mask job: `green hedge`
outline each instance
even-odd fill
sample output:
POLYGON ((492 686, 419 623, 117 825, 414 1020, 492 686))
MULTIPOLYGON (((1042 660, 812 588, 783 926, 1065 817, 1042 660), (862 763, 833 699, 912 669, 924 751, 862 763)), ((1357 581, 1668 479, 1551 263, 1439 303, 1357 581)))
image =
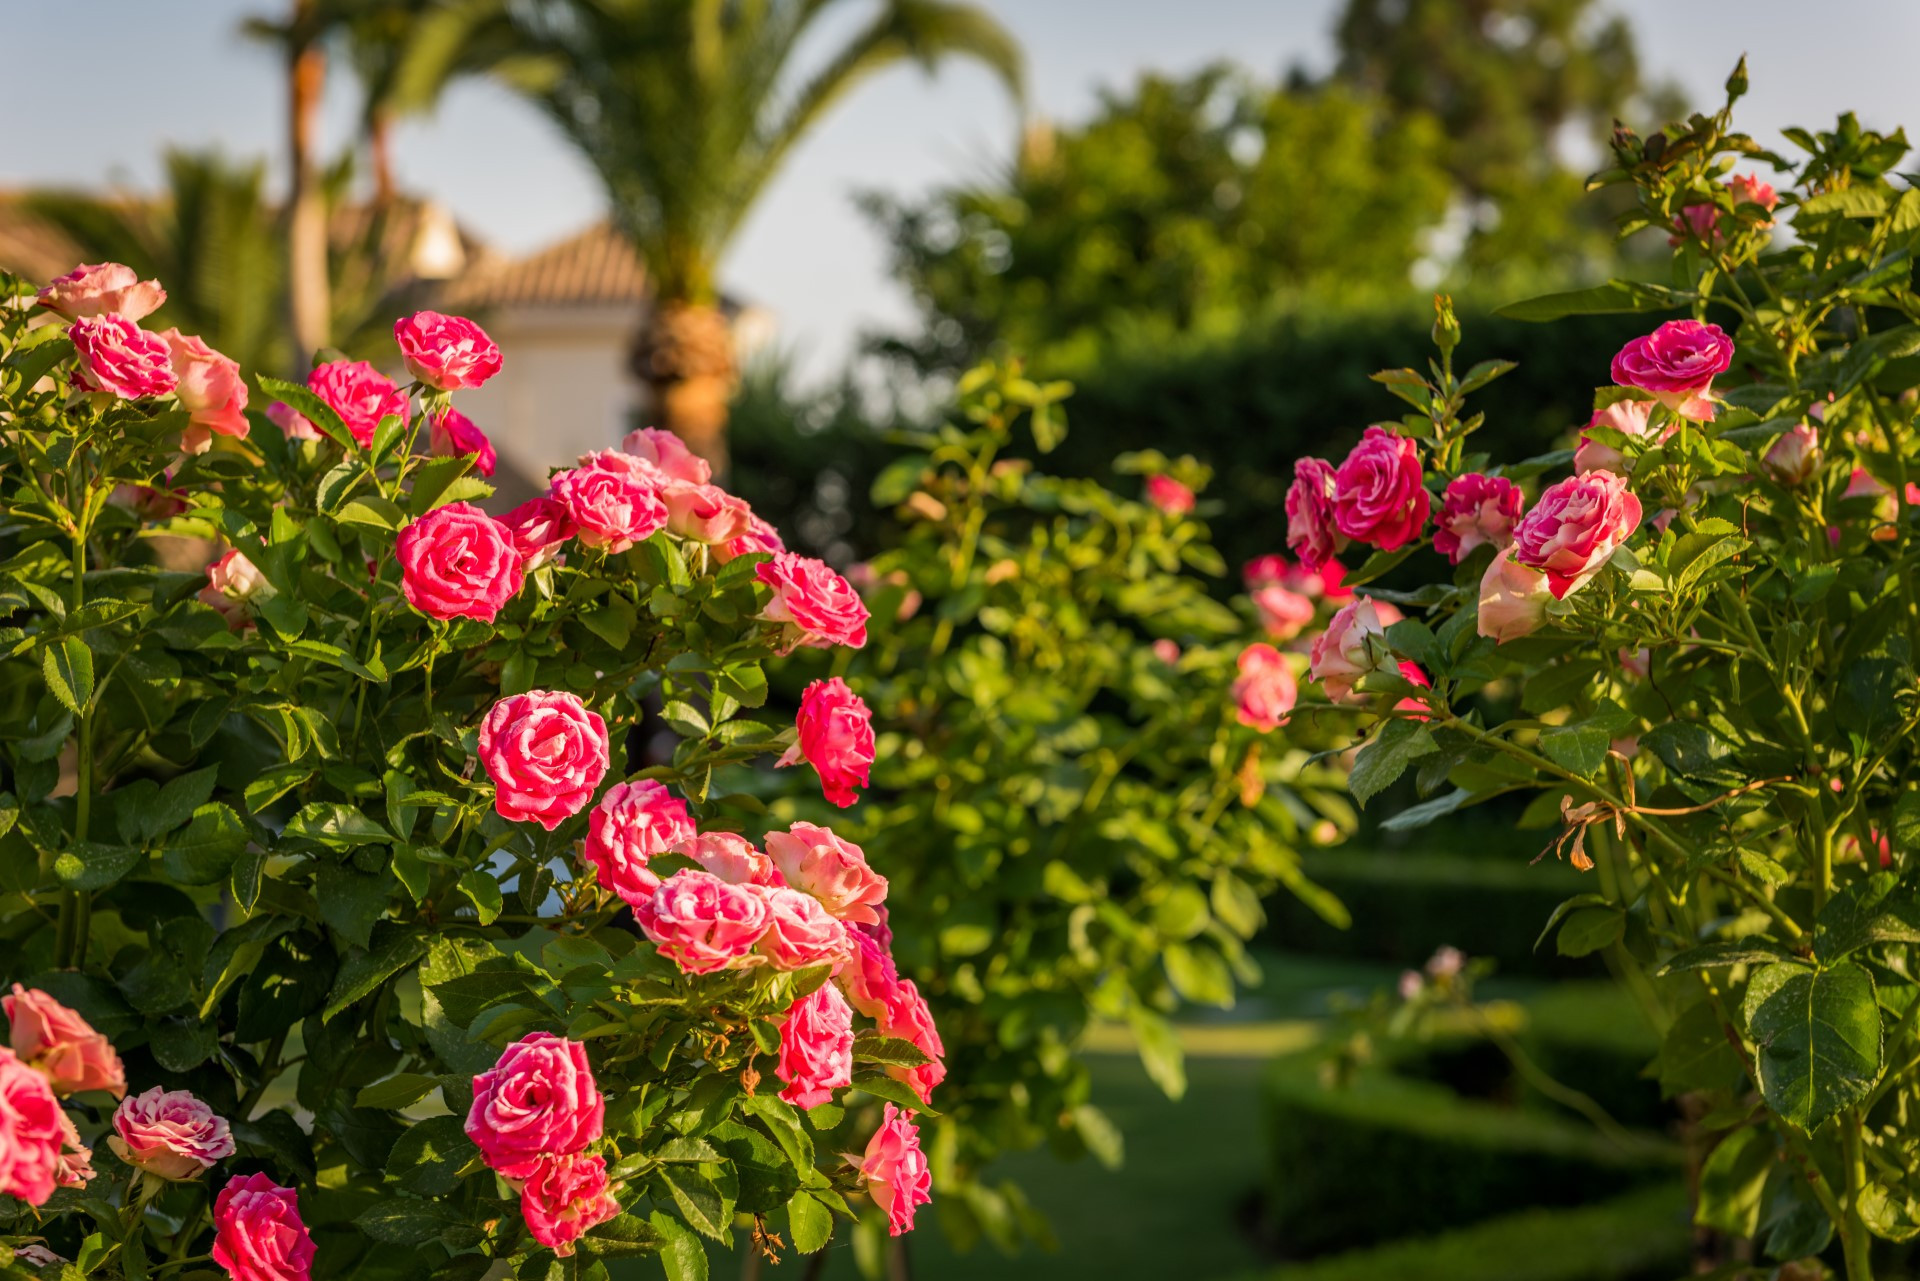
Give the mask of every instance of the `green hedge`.
POLYGON ((1579 1209, 1525 1211, 1453 1231, 1345 1253, 1306 1264, 1285 1266, 1248 1277, 1243 1281, 1642 1281, 1665 1281, 1686 1271, 1691 1244, 1685 1188, 1679 1184, 1665 1182, 1579 1209))
POLYGON ((1551 1077, 1590 1096, 1616 1120, 1629 1126, 1660 1130, 1672 1122, 1676 1114, 1646 1070, 1658 1051, 1660 1038, 1627 988, 1614 983, 1572 982, 1557 984, 1526 1003, 1528 1021, 1523 1040, 1530 1057, 1551 1077))

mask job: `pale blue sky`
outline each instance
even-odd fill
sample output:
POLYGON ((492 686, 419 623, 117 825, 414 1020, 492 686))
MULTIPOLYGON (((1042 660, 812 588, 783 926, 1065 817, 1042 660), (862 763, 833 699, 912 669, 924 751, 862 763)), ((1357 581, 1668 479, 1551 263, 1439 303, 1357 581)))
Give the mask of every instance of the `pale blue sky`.
MULTIPOLYGON (((0 187, 42 182, 151 184, 163 145, 219 143, 235 154, 278 153, 283 126, 281 85, 273 57, 236 34, 243 15, 280 10, 280 0, 0 0, 0 42, 10 70, 0 81, 0 117, 16 123, 0 146, 0 187)), ((733 248, 724 273, 729 288, 775 309, 785 342, 799 348, 813 373, 835 369, 863 329, 906 316, 904 294, 886 278, 879 239, 851 206, 851 192, 867 186, 908 192, 990 171, 1010 154, 1016 128, 1011 109, 985 72, 955 65, 931 81, 914 68, 899 69, 866 84, 798 151, 733 248)), ((1920 92, 1912 88, 1911 53, 1920 43, 1920 6, 1901 0, 1691 0, 1601 0, 1632 18, 1651 71, 1680 81, 1699 103, 1712 103, 1739 52, 1749 53, 1754 87, 1741 118, 1764 142, 1789 123, 1829 124, 1837 111, 1854 107, 1869 126, 1920 125, 1920 92)), ((1124 83, 1142 68, 1184 71, 1223 57, 1270 75, 1295 62, 1324 66, 1338 0, 984 0, 1027 46, 1035 104, 1043 114, 1069 120, 1087 113, 1100 86, 1124 83)), ((434 119, 407 125, 398 138, 397 167, 404 185, 439 196, 467 224, 508 250, 527 250, 564 235, 600 215, 601 197, 594 177, 536 114, 499 89, 476 83, 455 89, 434 119)), ((350 138, 354 97, 344 74, 335 76, 326 133, 329 148, 350 138)))

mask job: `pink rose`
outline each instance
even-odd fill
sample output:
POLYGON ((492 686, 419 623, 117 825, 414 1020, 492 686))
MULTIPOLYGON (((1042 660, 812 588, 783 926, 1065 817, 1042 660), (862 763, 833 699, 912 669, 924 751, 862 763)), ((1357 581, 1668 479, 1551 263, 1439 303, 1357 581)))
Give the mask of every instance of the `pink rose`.
MULTIPOLYGON (((1645 437, 1650 431, 1649 417, 1656 402, 1636 400, 1623 400, 1595 411, 1589 421, 1587 432, 1597 427, 1611 428, 1631 437, 1645 437)), ((1576 475, 1596 470, 1626 472, 1626 458, 1615 446, 1590 438, 1584 430, 1574 456, 1574 468, 1576 475)), ((1662 442, 1678 429, 1677 423, 1669 426, 1661 435, 1662 442)))
POLYGON ((847 928, 812 896, 783 886, 761 889, 768 913, 768 928, 756 947, 775 969, 789 971, 842 961, 852 947, 847 928))
POLYGON ((1348 457, 1333 474, 1333 515, 1338 532, 1346 538, 1374 546, 1383 551, 1393 551, 1417 538, 1429 516, 1431 500, 1422 483, 1423 475, 1416 442, 1382 426, 1370 426, 1348 457))
POLYGON ((946 1070, 942 1061, 945 1051, 927 1003, 912 980, 902 979, 892 988, 877 1023, 882 1035, 908 1041, 929 1058, 929 1062, 913 1068, 889 1066, 888 1074, 908 1085, 924 1103, 930 1104, 932 1091, 945 1078, 946 1070))
POLYGON ((554 559, 560 547, 578 532, 566 506, 549 496, 541 495, 519 505, 501 519, 517 553, 521 556, 524 570, 530 571, 554 559))
POLYGON ((818 560, 784 552, 754 567, 758 580, 772 589, 772 597, 760 618, 785 624, 800 644, 823 648, 838 644, 860 649, 866 642, 867 608, 846 580, 818 560))
POLYGON ((1284 722, 1296 703, 1298 695, 1296 678, 1287 658, 1268 643, 1255 643, 1245 646, 1236 663, 1240 674, 1233 684, 1231 693, 1237 705, 1237 715, 1240 723, 1265 733, 1277 728, 1284 722))
POLYGON ((1734 352, 1734 342, 1717 326, 1693 320, 1676 320, 1661 325, 1653 334, 1632 340, 1613 358, 1611 375, 1616 384, 1651 392, 1661 404, 1682 416, 1699 420, 1711 420, 1713 413, 1709 398, 1714 376, 1729 370, 1734 352))
POLYGON ((40 1241, 14 1246, 14 1256, 16 1261, 37 1269, 41 1269, 69 1262, 65 1257, 55 1253, 40 1241))
POLYGON ((1152 644, 1151 649, 1157 659, 1169 666, 1177 665, 1180 660, 1182 652, 1178 643, 1168 638, 1158 638, 1152 644))
POLYGON ((1312 599, 1277 583, 1255 587, 1250 596, 1263 628, 1274 640, 1287 641, 1298 635, 1315 618, 1315 605, 1312 599))
POLYGON ((1321 684, 1328 698, 1334 701, 1365 701, 1366 695, 1358 693, 1353 688, 1358 679, 1371 672, 1388 668, 1391 664, 1384 637, 1384 631, 1375 602, 1360 596, 1337 610, 1326 630, 1313 642, 1310 659, 1310 677, 1321 684))
POLYGON ((648 427, 630 432, 622 442, 622 451, 651 465, 667 479, 694 485, 704 485, 711 481, 711 468, 707 461, 691 451, 679 437, 670 431, 648 427))
POLYGON ((1285 499, 1285 510, 1288 520, 1287 546, 1305 567, 1316 569, 1346 547, 1347 539, 1339 530, 1334 509, 1335 469, 1323 459, 1304 457, 1295 462, 1294 475, 1285 499))
POLYGON ((1737 204, 1756 204, 1769 213, 1777 208, 1778 196, 1773 186, 1755 175, 1737 174, 1730 179, 1727 186, 1737 204))
POLYGON ((1522 514, 1523 502, 1520 490, 1510 480, 1469 472, 1453 480, 1447 487, 1433 542, 1435 550, 1449 557, 1451 563, 1457 565, 1479 546, 1487 544, 1501 549, 1511 541, 1512 527, 1522 514))
POLYGON ((0 1048, 0 1194, 15 1196, 35 1206, 43 1204, 54 1192, 64 1136, 61 1109, 47 1077, 16 1056, 12 1050, 0 1048))
POLYGON ((874 1203, 888 1215, 891 1236, 899 1236, 913 1229, 915 1208, 930 1203, 931 1178, 929 1165, 920 1147, 918 1132, 908 1115, 889 1102, 884 1107, 882 1124, 871 1139, 858 1165, 874 1203))
POLYGON ((130 322, 136 322, 155 311, 165 302, 167 295, 157 280, 141 282, 132 268, 115 262, 93 265, 82 264, 38 291, 37 303, 71 321, 89 317, 117 315, 130 322))
POLYGON ((876 755, 869 706, 838 677, 811 683, 804 692, 796 719, 797 741, 777 760, 776 766, 798 765, 803 759, 814 766, 822 782, 825 799, 845 809, 859 800, 855 788, 868 786, 870 769, 876 755))
POLYGON ((624 551, 666 526, 667 512, 655 486, 639 478, 638 472, 626 473, 606 466, 588 465, 555 475, 550 486, 551 497, 565 507, 582 543, 614 555, 624 551))
POLYGON ((1817 472, 1822 462, 1818 430, 1809 423, 1801 423, 1780 436, 1768 450, 1761 462, 1769 475, 1782 485, 1795 486, 1802 484, 1817 472))
POLYGON ((127 1090, 123 1067, 112 1045, 79 1014, 44 992, 14 983, 11 994, 0 998, 0 1006, 10 1023, 10 1045, 17 1056, 46 1075, 57 1095, 102 1090, 122 1098, 127 1090))
POLYGON ((876 922, 880 919, 874 909, 886 899, 887 880, 870 868, 860 847, 838 837, 827 828, 799 821, 786 832, 768 832, 765 849, 790 886, 817 897, 831 914, 846 922, 876 922))
POLYGON ((752 513, 748 503, 717 486, 677 483, 664 486, 659 492, 668 512, 667 527, 673 533, 689 540, 709 544, 724 544, 748 534, 751 527, 752 513))
POLYGON ((540 1159, 521 1189, 523 1217, 533 1238, 562 1258, 573 1255, 575 1242, 588 1230, 619 1215, 621 1209, 609 1183, 605 1159, 597 1155, 571 1154, 540 1159))
POLYGON ((779 1097, 798 1108, 809 1109, 831 1101, 834 1090, 852 1084, 853 1048, 852 1009, 831 982, 796 1000, 790 1007, 780 1029, 780 1051, 776 1075, 785 1085, 779 1097))
POLYGON ((178 383, 167 343, 160 336, 144 330, 122 315, 109 314, 79 318, 69 327, 68 334, 80 359, 73 375, 73 383, 84 390, 127 400, 155 397, 174 391, 178 383))
POLYGON ((176 394, 182 408, 189 410, 189 424, 182 436, 182 451, 191 454, 203 453, 209 447, 212 433, 245 439, 251 427, 244 413, 249 395, 237 362, 213 350, 199 337, 185 336, 175 327, 158 335, 168 347, 171 367, 177 379, 176 394))
POLYGON ((1637 530, 1642 518, 1641 504, 1628 488, 1626 478, 1610 471, 1593 471, 1557 482, 1542 494, 1533 509, 1514 527, 1516 560, 1547 575, 1549 588, 1556 599, 1562 599, 1594 573, 1637 530))
POLYGON ((694 836, 695 826, 685 804, 657 780, 617 783, 604 794, 589 816, 589 833, 584 844, 584 857, 595 868, 599 884, 612 891, 634 908, 650 899, 660 880, 649 868, 649 860, 694 836))
POLYGON ((238 630, 247 625, 252 613, 254 600, 272 597, 274 591, 257 567, 239 549, 230 549, 206 568, 208 583, 198 594, 198 599, 219 611, 227 620, 230 628, 238 630))
POLYGON ((308 375, 307 386, 337 413, 356 442, 364 448, 370 446, 379 423, 388 416, 398 417, 403 426, 411 419, 408 396, 390 380, 367 362, 338 360, 319 365, 308 375))
POLYGON ((682 870, 662 881, 649 901, 635 911, 643 932, 686 974, 707 974, 726 969, 751 968, 764 960, 752 951, 770 926, 770 913, 759 887, 732 885, 703 870, 682 870))
POLYGON ((1545 575, 1520 563, 1509 553, 1500 553, 1490 563, 1481 581, 1477 623, 1477 634, 1502 643, 1531 634, 1546 622, 1546 607, 1552 597, 1545 575))
POLYGON ((741 555, 754 554, 777 554, 787 550, 776 528, 758 515, 749 515, 748 531, 726 542, 715 546, 712 553, 716 562, 724 564, 741 555))
POLYGON ((396 555, 402 569, 402 591, 412 608, 425 615, 442 620, 463 617, 493 623, 501 608, 522 589, 523 562, 505 525, 465 502, 455 502, 435 509, 401 529, 396 542, 396 555))
POLYGON ((848 929, 851 951, 834 974, 834 979, 854 1008, 864 1015, 877 1021, 882 1018, 900 980, 895 963, 887 947, 860 925, 848 929))
POLYGON ((1172 477, 1162 474, 1148 476, 1145 483, 1145 494, 1148 502, 1163 513, 1170 516, 1180 516, 1192 512, 1196 499, 1193 489, 1172 477))
POLYGON ((112 1116, 113 1133, 107 1143, 121 1160, 163 1180, 184 1181, 197 1178, 218 1161, 234 1155, 235 1147, 227 1121, 216 1115, 208 1105, 186 1090, 170 1091, 156 1085, 142 1094, 124 1097, 112 1116))
POLYGON ((486 434, 465 415, 449 405, 440 412, 430 416, 430 448, 433 455, 446 457, 475 456, 474 467, 481 476, 493 476, 497 465, 497 454, 486 434))
POLYGON ((473 1079, 473 1099, 463 1128, 491 1169, 509 1179, 528 1179, 541 1159, 578 1153, 603 1137, 604 1100, 596 1085, 584 1044, 544 1031, 530 1033, 507 1047, 494 1066, 473 1079))
POLYGON ((212 1259, 227 1271, 232 1281, 308 1281, 316 1247, 301 1217, 295 1189, 276 1185, 266 1173, 256 1173, 230 1180, 216 1198, 212 1212, 216 1235, 212 1250, 212 1259))
POLYGON ((478 325, 467 319, 424 310, 395 322, 394 335, 407 368, 418 381, 443 391, 479 387, 501 370, 500 350, 478 325))
POLYGON ((1689 235, 1711 245, 1718 244, 1725 238, 1720 227, 1720 215, 1717 207, 1710 203, 1696 203, 1683 206, 1682 211, 1673 218, 1674 234, 1668 235, 1669 246, 1677 246, 1689 235))
POLYGON ((265 412, 267 419, 280 427, 286 439, 318 441, 325 438, 323 433, 307 418, 284 402, 276 400, 270 403, 265 412))
POLYGON ((769 857, 741 835, 727 832, 710 832, 694 835, 677 843, 671 852, 689 858, 710 874, 729 884, 739 886, 781 887, 786 883, 769 857))
POLYGON ((83 1143, 71 1116, 62 1110, 60 1114, 62 1133, 62 1145, 54 1173, 55 1182, 60 1187, 85 1187, 97 1174, 92 1165, 92 1151, 83 1143))
POLYGON ((536 690, 503 698, 496 702, 479 729, 478 751, 488 774, 497 786, 495 809, 504 819, 537 822, 550 831, 587 804, 610 765, 610 748, 604 720, 571 693, 536 690))

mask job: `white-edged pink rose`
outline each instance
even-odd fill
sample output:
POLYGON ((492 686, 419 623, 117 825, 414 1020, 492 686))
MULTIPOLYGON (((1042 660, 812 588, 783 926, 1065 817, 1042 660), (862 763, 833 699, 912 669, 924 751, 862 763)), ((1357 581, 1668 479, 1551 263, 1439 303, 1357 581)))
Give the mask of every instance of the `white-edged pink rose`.
POLYGON ((629 433, 622 442, 622 452, 647 462, 667 479, 694 485, 705 485, 711 481, 711 467, 706 460, 693 453, 679 437, 670 431, 646 426, 629 433))
POLYGON ((705 871, 686 868, 661 881, 653 896, 636 910, 636 918, 647 937, 686 974, 706 974, 725 969, 748 968, 765 962, 754 950, 771 923, 770 912, 760 887, 732 885, 705 871))
POLYGON ((1502 643, 1531 634, 1545 622, 1547 606, 1553 597, 1544 574, 1519 563, 1510 552, 1501 552, 1489 565, 1481 580, 1477 621, 1477 634, 1502 643))
POLYGON ((228 1122, 190 1092, 155 1086, 144 1093, 125 1097, 113 1113, 109 1146, 121 1160, 163 1180, 184 1181, 200 1176, 215 1163, 233 1155, 235 1148, 228 1122))
POLYGON ((819 899, 831 914, 847 922, 877 923, 880 918, 875 910, 886 899, 887 880, 870 868, 860 847, 835 835, 830 829, 806 822, 796 822, 786 832, 769 832, 765 839, 766 851, 788 884, 819 899))
POLYGON ((635 908, 650 899, 660 880, 648 867, 651 860, 694 836, 695 826, 685 803, 657 780, 616 783, 604 794, 589 816, 589 833, 583 845, 583 857, 595 868, 597 882, 635 908))
POLYGON ((1557 482, 1544 492, 1532 510, 1515 526, 1515 558, 1522 564, 1544 572, 1555 599, 1563 598, 1590 577, 1637 530, 1642 518, 1641 504, 1622 475, 1608 471, 1593 471, 1557 482))
POLYGON ((1363 675, 1380 670, 1392 670, 1393 663, 1384 638, 1384 628, 1375 602, 1365 597, 1356 597, 1338 610, 1323 633, 1314 640, 1310 656, 1310 677, 1321 684, 1328 698, 1334 701, 1364 701, 1366 696, 1355 691, 1353 686, 1363 675))
POLYGON ((157 280, 140 281, 132 268, 118 263, 82 264, 39 290, 36 299, 38 304, 69 320, 113 314, 135 323, 155 311, 165 302, 167 295, 157 280))

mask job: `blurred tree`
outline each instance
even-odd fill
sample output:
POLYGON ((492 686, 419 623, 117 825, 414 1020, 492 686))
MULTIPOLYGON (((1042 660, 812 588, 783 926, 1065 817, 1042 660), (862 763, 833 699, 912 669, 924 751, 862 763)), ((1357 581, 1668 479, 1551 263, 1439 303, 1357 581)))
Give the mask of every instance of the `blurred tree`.
POLYGON ((319 110, 325 87, 327 64, 325 41, 339 20, 326 0, 289 0, 283 19, 253 18, 244 23, 244 32, 277 48, 286 64, 289 185, 284 211, 289 286, 285 295, 294 345, 290 367, 296 375, 304 373, 306 357, 331 343, 330 306, 328 295, 326 202, 322 188, 317 136, 319 110))

